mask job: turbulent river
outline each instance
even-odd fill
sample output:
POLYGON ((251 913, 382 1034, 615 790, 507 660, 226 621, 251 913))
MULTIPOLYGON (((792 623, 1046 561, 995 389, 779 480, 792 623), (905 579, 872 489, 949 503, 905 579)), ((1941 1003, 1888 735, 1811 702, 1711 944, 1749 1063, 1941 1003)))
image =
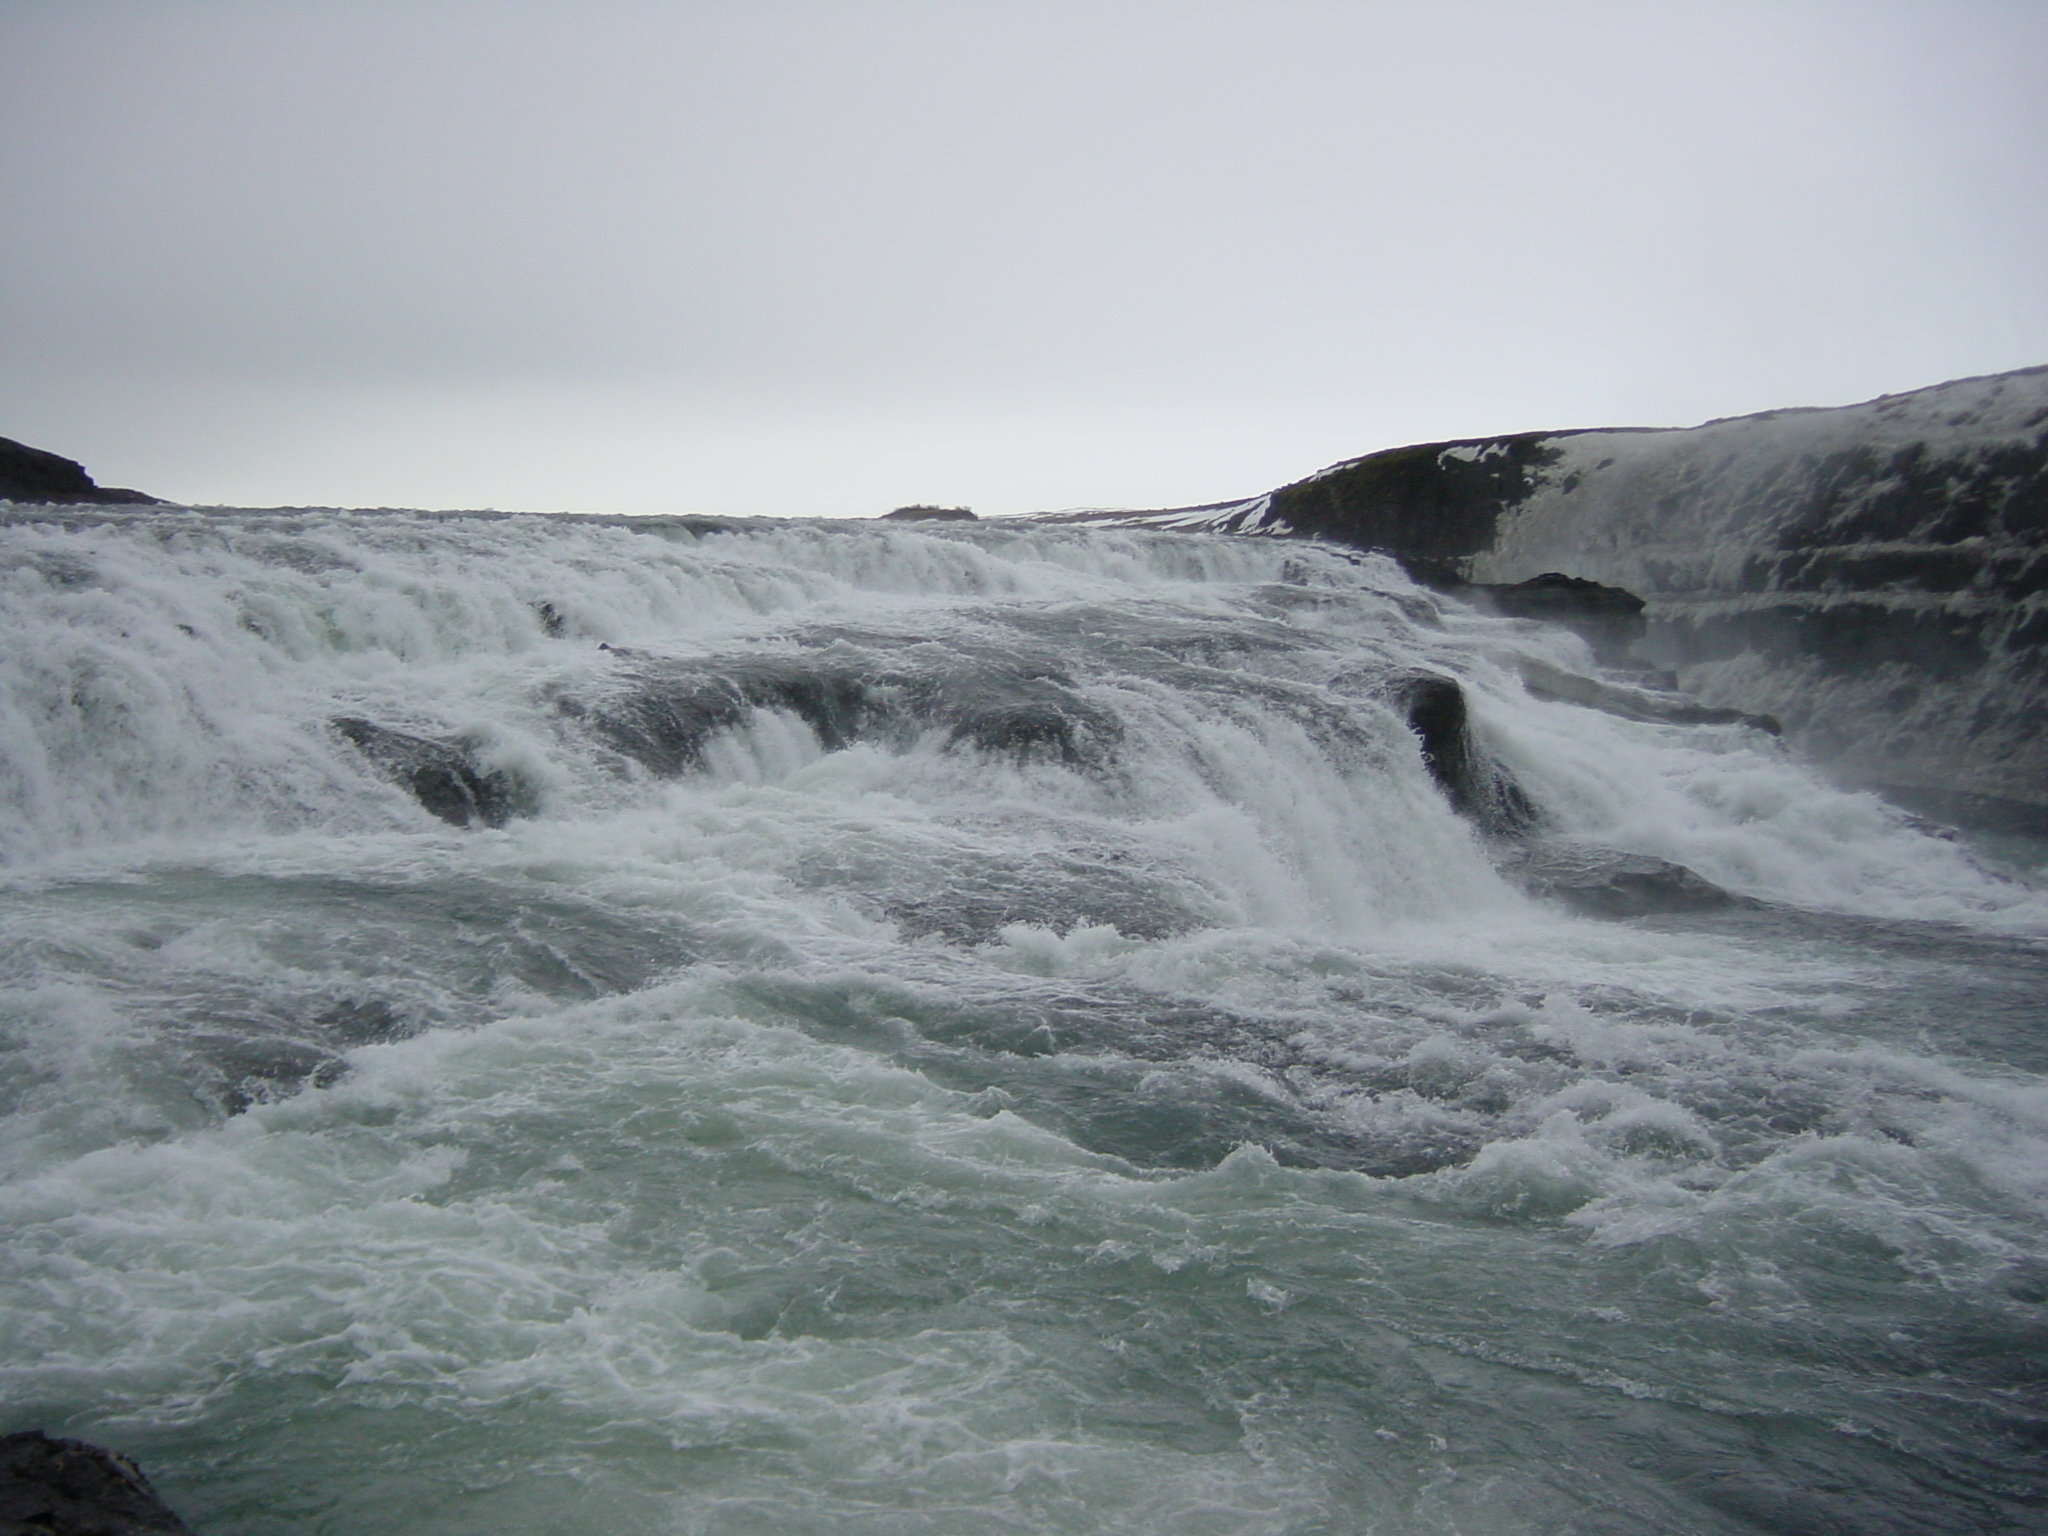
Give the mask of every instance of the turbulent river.
POLYGON ((2048 915, 2037 848, 1976 846, 1825 783, 1757 728, 1624 718, 1525 684, 1594 666, 1570 634, 1475 614, 1411 586, 1391 564, 1302 543, 1079 528, 14 508, 0 526, 0 1430, 39 1427, 128 1451, 203 1536, 231 1533, 1273 1533, 2024 1533, 2048 1522, 2048 915), (1512 879, 1530 845, 1672 860, 1736 899, 1623 919, 1579 914, 1512 879), (1462 798, 1411 723, 1416 690, 1452 681, 1466 704, 1462 798))

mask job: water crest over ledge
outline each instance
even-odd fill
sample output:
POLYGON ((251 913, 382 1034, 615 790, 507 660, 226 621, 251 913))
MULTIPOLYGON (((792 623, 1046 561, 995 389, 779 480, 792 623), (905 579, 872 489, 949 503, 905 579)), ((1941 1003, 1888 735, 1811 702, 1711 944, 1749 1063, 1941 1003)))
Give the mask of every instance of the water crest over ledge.
POLYGON ((1488 615, 1415 585, 1392 562, 1304 544, 1084 528, 106 510, 19 510, 0 522, 5 618, 0 939, 0 1380, 13 1422, 121 1446, 200 1532, 1517 1530, 2024 1529, 2042 1497, 2038 1347, 2047 1286, 2041 893, 1986 852, 1816 778, 1772 734, 1603 669, 1572 634, 1488 615))

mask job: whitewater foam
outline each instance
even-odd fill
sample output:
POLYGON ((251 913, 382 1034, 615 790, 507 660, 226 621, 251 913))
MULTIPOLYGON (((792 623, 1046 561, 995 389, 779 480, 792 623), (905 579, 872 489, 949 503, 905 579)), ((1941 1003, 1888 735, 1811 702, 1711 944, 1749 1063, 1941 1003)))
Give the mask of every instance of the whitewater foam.
POLYGON ((1527 692, 1523 664, 1592 669, 1574 638, 1464 611, 1375 562, 1299 544, 1060 527, 743 525, 395 514, 91 513, 0 521, 10 644, 1 655, 0 1388, 13 1419, 122 1444, 204 1530, 1153 1531, 1756 1530, 1767 1490, 1791 1486, 1837 1528, 2021 1529, 2039 1486, 2029 1360, 2048 1286, 2041 892, 1965 844, 1822 780, 1746 727, 1645 724, 1527 692), (1723 908, 1614 922, 1572 916, 1502 876, 1515 836, 1669 858, 1739 897, 1723 908), (1473 825, 1434 775, 1403 703, 1416 677, 1457 683, 1477 755, 1517 783, 1540 820, 1514 836, 1473 825), (524 797, 499 827, 452 825, 331 723, 340 715, 411 733, 524 797))

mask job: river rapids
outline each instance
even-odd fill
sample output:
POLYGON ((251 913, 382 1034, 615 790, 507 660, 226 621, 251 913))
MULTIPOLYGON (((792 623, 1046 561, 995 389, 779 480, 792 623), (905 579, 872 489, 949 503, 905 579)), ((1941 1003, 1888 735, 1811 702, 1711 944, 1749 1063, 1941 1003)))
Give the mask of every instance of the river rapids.
POLYGON ((2035 1532, 2048 1518, 2048 914, 2038 847, 1972 842, 1825 783, 1764 730, 1586 707, 1528 682, 1567 674, 1637 698, 1565 631, 1483 616, 1411 585, 1391 563, 1301 542, 1075 527, 15 507, 0 520, 0 1423, 117 1445, 204 1535, 1142 1533, 1200 1536, 2035 1532), (1533 853, 1691 870, 1684 899, 1598 916, 1525 877, 1533 853), (1455 740, 1430 736, 1420 699, 1456 700, 1455 740))

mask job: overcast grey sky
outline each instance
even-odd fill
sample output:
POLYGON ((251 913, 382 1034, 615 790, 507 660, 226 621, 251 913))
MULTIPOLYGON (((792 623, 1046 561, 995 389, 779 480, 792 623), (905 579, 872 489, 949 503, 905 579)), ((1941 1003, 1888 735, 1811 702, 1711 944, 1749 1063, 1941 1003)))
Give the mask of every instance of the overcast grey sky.
POLYGON ((81 458, 100 479, 191 501, 868 515, 917 499, 999 512, 1087 505, 1163 506, 1250 493, 1379 446, 1539 427, 1683 423, 1781 405, 1836 403, 2048 360, 2048 2, 1363 0, 1358 3, 937 0, 407 0, 0 0, 0 433, 81 458))

